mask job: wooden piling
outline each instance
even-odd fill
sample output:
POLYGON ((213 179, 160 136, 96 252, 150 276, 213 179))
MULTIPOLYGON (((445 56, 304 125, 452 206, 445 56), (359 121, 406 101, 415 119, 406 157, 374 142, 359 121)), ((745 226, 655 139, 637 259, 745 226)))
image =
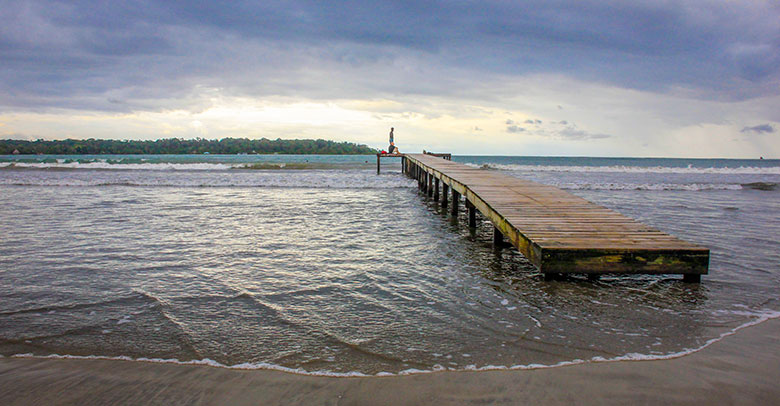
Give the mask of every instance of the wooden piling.
POLYGON ((377 153, 377 174, 380 174, 381 166, 381 158, 386 157, 401 158, 401 174, 408 174, 410 167, 410 162, 404 154, 397 154, 377 153))
POLYGON ((497 246, 501 246, 503 243, 503 233, 498 228, 494 227, 493 228, 493 244, 497 246))
POLYGON ((465 204, 468 211, 468 221, 469 227, 474 228, 476 227, 476 209, 474 205, 468 200, 466 200, 465 204))
POLYGON ((700 283, 701 279, 701 274, 684 274, 683 277, 683 281, 687 283, 700 283))
POLYGON ((452 200, 451 213, 453 216, 457 216, 458 212, 458 206, 460 197, 460 193, 456 190, 453 187, 452 192, 452 200))

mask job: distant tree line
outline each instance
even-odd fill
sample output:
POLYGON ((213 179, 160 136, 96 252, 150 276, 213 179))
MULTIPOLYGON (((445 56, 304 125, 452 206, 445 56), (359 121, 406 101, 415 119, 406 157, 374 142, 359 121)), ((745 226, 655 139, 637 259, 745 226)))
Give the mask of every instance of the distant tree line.
POLYGON ((225 138, 218 140, 210 140, 201 138, 191 139, 168 138, 153 141, 92 139, 79 140, 73 139, 48 141, 40 139, 35 141, 19 140, 0 140, 0 155, 9 155, 17 151, 21 154, 181 154, 243 154, 324 154, 335 155, 358 154, 376 154, 377 150, 362 144, 324 140, 299 139, 289 140, 280 139, 272 140, 267 139, 225 138))

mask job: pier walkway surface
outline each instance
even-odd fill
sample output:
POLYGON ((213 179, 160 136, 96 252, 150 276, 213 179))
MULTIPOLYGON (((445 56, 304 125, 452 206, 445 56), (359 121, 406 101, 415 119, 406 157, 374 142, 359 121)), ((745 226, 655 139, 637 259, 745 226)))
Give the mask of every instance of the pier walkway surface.
POLYGON ((492 222, 494 229, 494 239, 497 244, 505 237, 550 280, 558 274, 583 273, 594 279, 609 273, 646 274, 683 274, 686 282, 699 282, 702 274, 708 273, 709 249, 682 240, 557 188, 493 171, 476 168, 428 154, 401 154, 402 162, 402 172, 417 180, 421 190, 445 207, 450 203, 452 212, 456 213, 462 195, 469 215, 469 226, 476 226, 476 209, 492 222))

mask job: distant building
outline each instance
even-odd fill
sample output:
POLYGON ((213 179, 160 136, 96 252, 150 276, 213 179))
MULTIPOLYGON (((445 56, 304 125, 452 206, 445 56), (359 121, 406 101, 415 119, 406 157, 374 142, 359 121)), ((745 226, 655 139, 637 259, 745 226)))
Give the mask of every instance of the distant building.
POLYGON ((11 153, 14 155, 19 155, 20 153, 18 149, 16 149, 11 153))

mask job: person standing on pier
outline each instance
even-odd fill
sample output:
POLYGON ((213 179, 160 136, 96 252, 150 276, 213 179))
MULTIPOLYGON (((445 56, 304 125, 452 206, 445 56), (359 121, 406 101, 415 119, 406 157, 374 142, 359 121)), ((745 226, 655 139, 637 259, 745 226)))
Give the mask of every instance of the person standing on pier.
POLYGON ((393 154, 397 149, 394 144, 394 129, 392 126, 389 135, 389 142, 390 144, 388 148, 388 153, 393 154))

